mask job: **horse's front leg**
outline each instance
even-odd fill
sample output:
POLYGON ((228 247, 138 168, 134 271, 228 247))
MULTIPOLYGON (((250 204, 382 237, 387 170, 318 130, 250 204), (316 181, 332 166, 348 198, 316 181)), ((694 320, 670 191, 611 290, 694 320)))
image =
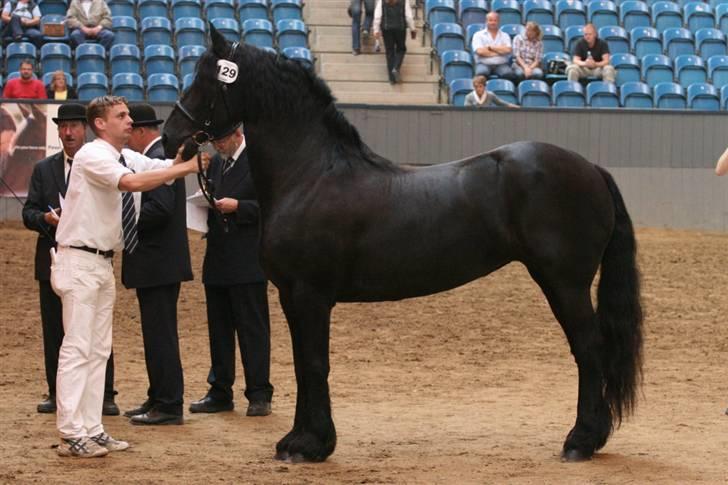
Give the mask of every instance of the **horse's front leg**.
POLYGON ((276 459, 295 462, 306 461, 324 461, 334 450, 336 443, 336 434, 332 418, 328 385, 329 363, 329 339, 331 303, 318 292, 303 284, 299 284, 289 288, 280 288, 280 300, 288 322, 291 335, 297 386, 296 413, 292 430, 277 443, 276 450, 276 459))

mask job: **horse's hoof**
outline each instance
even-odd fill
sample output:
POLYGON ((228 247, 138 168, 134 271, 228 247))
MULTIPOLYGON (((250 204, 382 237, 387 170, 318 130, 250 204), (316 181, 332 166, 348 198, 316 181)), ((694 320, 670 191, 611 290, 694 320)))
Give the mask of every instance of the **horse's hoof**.
POLYGON ((286 451, 280 451, 275 454, 274 459, 281 461, 288 461, 288 460, 290 456, 288 452, 286 451))
POLYGON ((295 453, 291 455, 289 455, 287 462, 294 464, 303 463, 309 461, 300 453, 295 453))
POLYGON ((571 449, 562 451, 561 460, 565 462, 576 462, 587 461, 592 458, 592 454, 588 454, 581 450, 577 449, 571 449))

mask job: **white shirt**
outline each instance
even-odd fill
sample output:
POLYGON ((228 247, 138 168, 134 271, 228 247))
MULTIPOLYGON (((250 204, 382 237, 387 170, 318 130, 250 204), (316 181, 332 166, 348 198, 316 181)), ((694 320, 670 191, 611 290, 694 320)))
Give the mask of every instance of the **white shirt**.
MULTIPOLYGON (((233 167, 236 162, 237 158, 241 155, 246 146, 245 137, 243 137, 241 144, 230 158, 232 159, 232 163, 230 164, 229 169, 233 167)), ((222 170, 226 169, 225 168, 224 164, 225 160, 229 157, 223 157, 223 165, 222 170)))
POLYGON ((490 33, 487 28, 475 33, 472 39, 472 51, 475 57, 476 63, 491 65, 505 64, 509 61, 510 55, 503 55, 487 57, 478 56, 476 52, 478 48, 489 46, 511 46, 511 40, 509 35, 499 30, 495 38, 490 33))
POLYGON ((71 164, 69 163, 69 159, 73 160, 72 159, 72 158, 63 151, 64 161, 64 180, 69 181, 68 177, 69 173, 71 170, 71 164))
POLYGON ((81 0, 81 5, 87 17, 89 16, 90 8, 91 10, 92 0, 81 0))
POLYGON ((119 163, 120 153, 106 141, 97 138, 83 146, 75 155, 68 188, 62 210, 63 212, 56 233, 56 240, 60 246, 86 246, 106 251, 111 250, 119 250, 123 248, 123 240, 121 220, 122 198, 118 186, 121 177, 134 171, 139 172, 171 166, 173 160, 154 160, 128 149, 122 150, 128 168, 119 163))
MULTIPOLYGON (((136 221, 138 222, 141 212, 141 192, 135 192, 131 195, 133 195, 133 199, 135 207, 136 215, 136 221)), ((146 155, 149 150, 153 144, 160 140, 161 140, 161 136, 156 138, 152 141, 143 149, 142 154, 146 155)), ((174 181, 171 181, 166 184, 170 185, 174 183, 174 181)))

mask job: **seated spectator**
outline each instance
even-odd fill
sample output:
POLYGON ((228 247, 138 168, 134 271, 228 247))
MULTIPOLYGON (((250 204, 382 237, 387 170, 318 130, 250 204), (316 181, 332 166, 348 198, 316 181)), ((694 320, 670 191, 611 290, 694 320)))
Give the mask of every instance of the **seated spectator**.
POLYGON ((68 86, 65 74, 63 70, 56 70, 53 74, 51 81, 46 88, 46 94, 48 99, 57 100, 62 100, 77 99, 76 91, 72 87, 68 86))
POLYGON ((472 41, 472 50, 476 58, 476 63, 475 74, 487 77, 493 75, 513 81, 515 78, 513 71, 510 66, 511 40, 509 35, 499 30, 499 17, 498 13, 491 11, 487 16, 486 28, 474 34, 472 41))
POLYGON ((609 48, 607 42, 598 38, 596 30, 593 24, 586 24, 584 28, 584 34, 583 39, 579 40, 574 49, 572 64, 569 65, 566 70, 567 79, 571 81, 578 81, 583 78, 592 77, 600 78, 606 82, 614 82, 616 73, 614 67, 609 64, 610 58, 609 48))
POLYGON ((111 11, 104 0, 72 0, 67 13, 66 24, 71 31, 69 35, 71 40, 72 47, 76 47, 80 44, 92 40, 96 40, 108 50, 111 46, 113 42, 114 34, 111 29, 112 25, 111 11))
POLYGON ((527 79, 542 79, 544 74, 541 65, 543 54, 542 32, 540 26, 536 23, 531 21, 526 23, 526 27, 525 34, 520 34, 515 37, 513 43, 513 51, 514 61, 513 66, 514 74, 518 82, 527 79))
POLYGON ((42 44, 42 34, 39 29, 41 17, 41 13, 37 4, 31 0, 8 0, 5 3, 1 13, 2 25, 2 40, 10 42, 20 42, 25 35, 38 49, 42 44))
POLYGON ((473 78, 473 84, 474 90, 466 95, 464 102, 464 106, 471 107, 482 108, 495 105, 513 108, 519 108, 519 106, 505 101, 500 98, 494 93, 486 90, 486 78, 480 75, 473 78))
POLYGON ((47 99, 46 92, 42 82, 37 79, 33 79, 34 65, 32 60, 28 59, 21 60, 19 68, 20 77, 9 80, 5 85, 3 92, 3 98, 14 99, 47 99))

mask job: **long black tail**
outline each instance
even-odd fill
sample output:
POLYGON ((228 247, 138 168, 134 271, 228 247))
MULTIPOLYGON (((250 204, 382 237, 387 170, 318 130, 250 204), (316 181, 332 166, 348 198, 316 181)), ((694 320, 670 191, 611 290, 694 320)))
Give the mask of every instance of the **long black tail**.
POLYGON ((601 266, 601 275, 598 288, 598 301, 597 316, 603 342, 603 389, 604 397, 610 409, 613 425, 619 426, 623 418, 630 415, 635 407, 639 388, 642 382, 642 349, 643 337, 642 333, 643 317, 640 295, 640 276, 636 260, 636 243, 632 223, 619 190, 612 176, 604 169, 597 167, 605 180, 613 199, 615 210, 615 227, 604 254, 601 266))

